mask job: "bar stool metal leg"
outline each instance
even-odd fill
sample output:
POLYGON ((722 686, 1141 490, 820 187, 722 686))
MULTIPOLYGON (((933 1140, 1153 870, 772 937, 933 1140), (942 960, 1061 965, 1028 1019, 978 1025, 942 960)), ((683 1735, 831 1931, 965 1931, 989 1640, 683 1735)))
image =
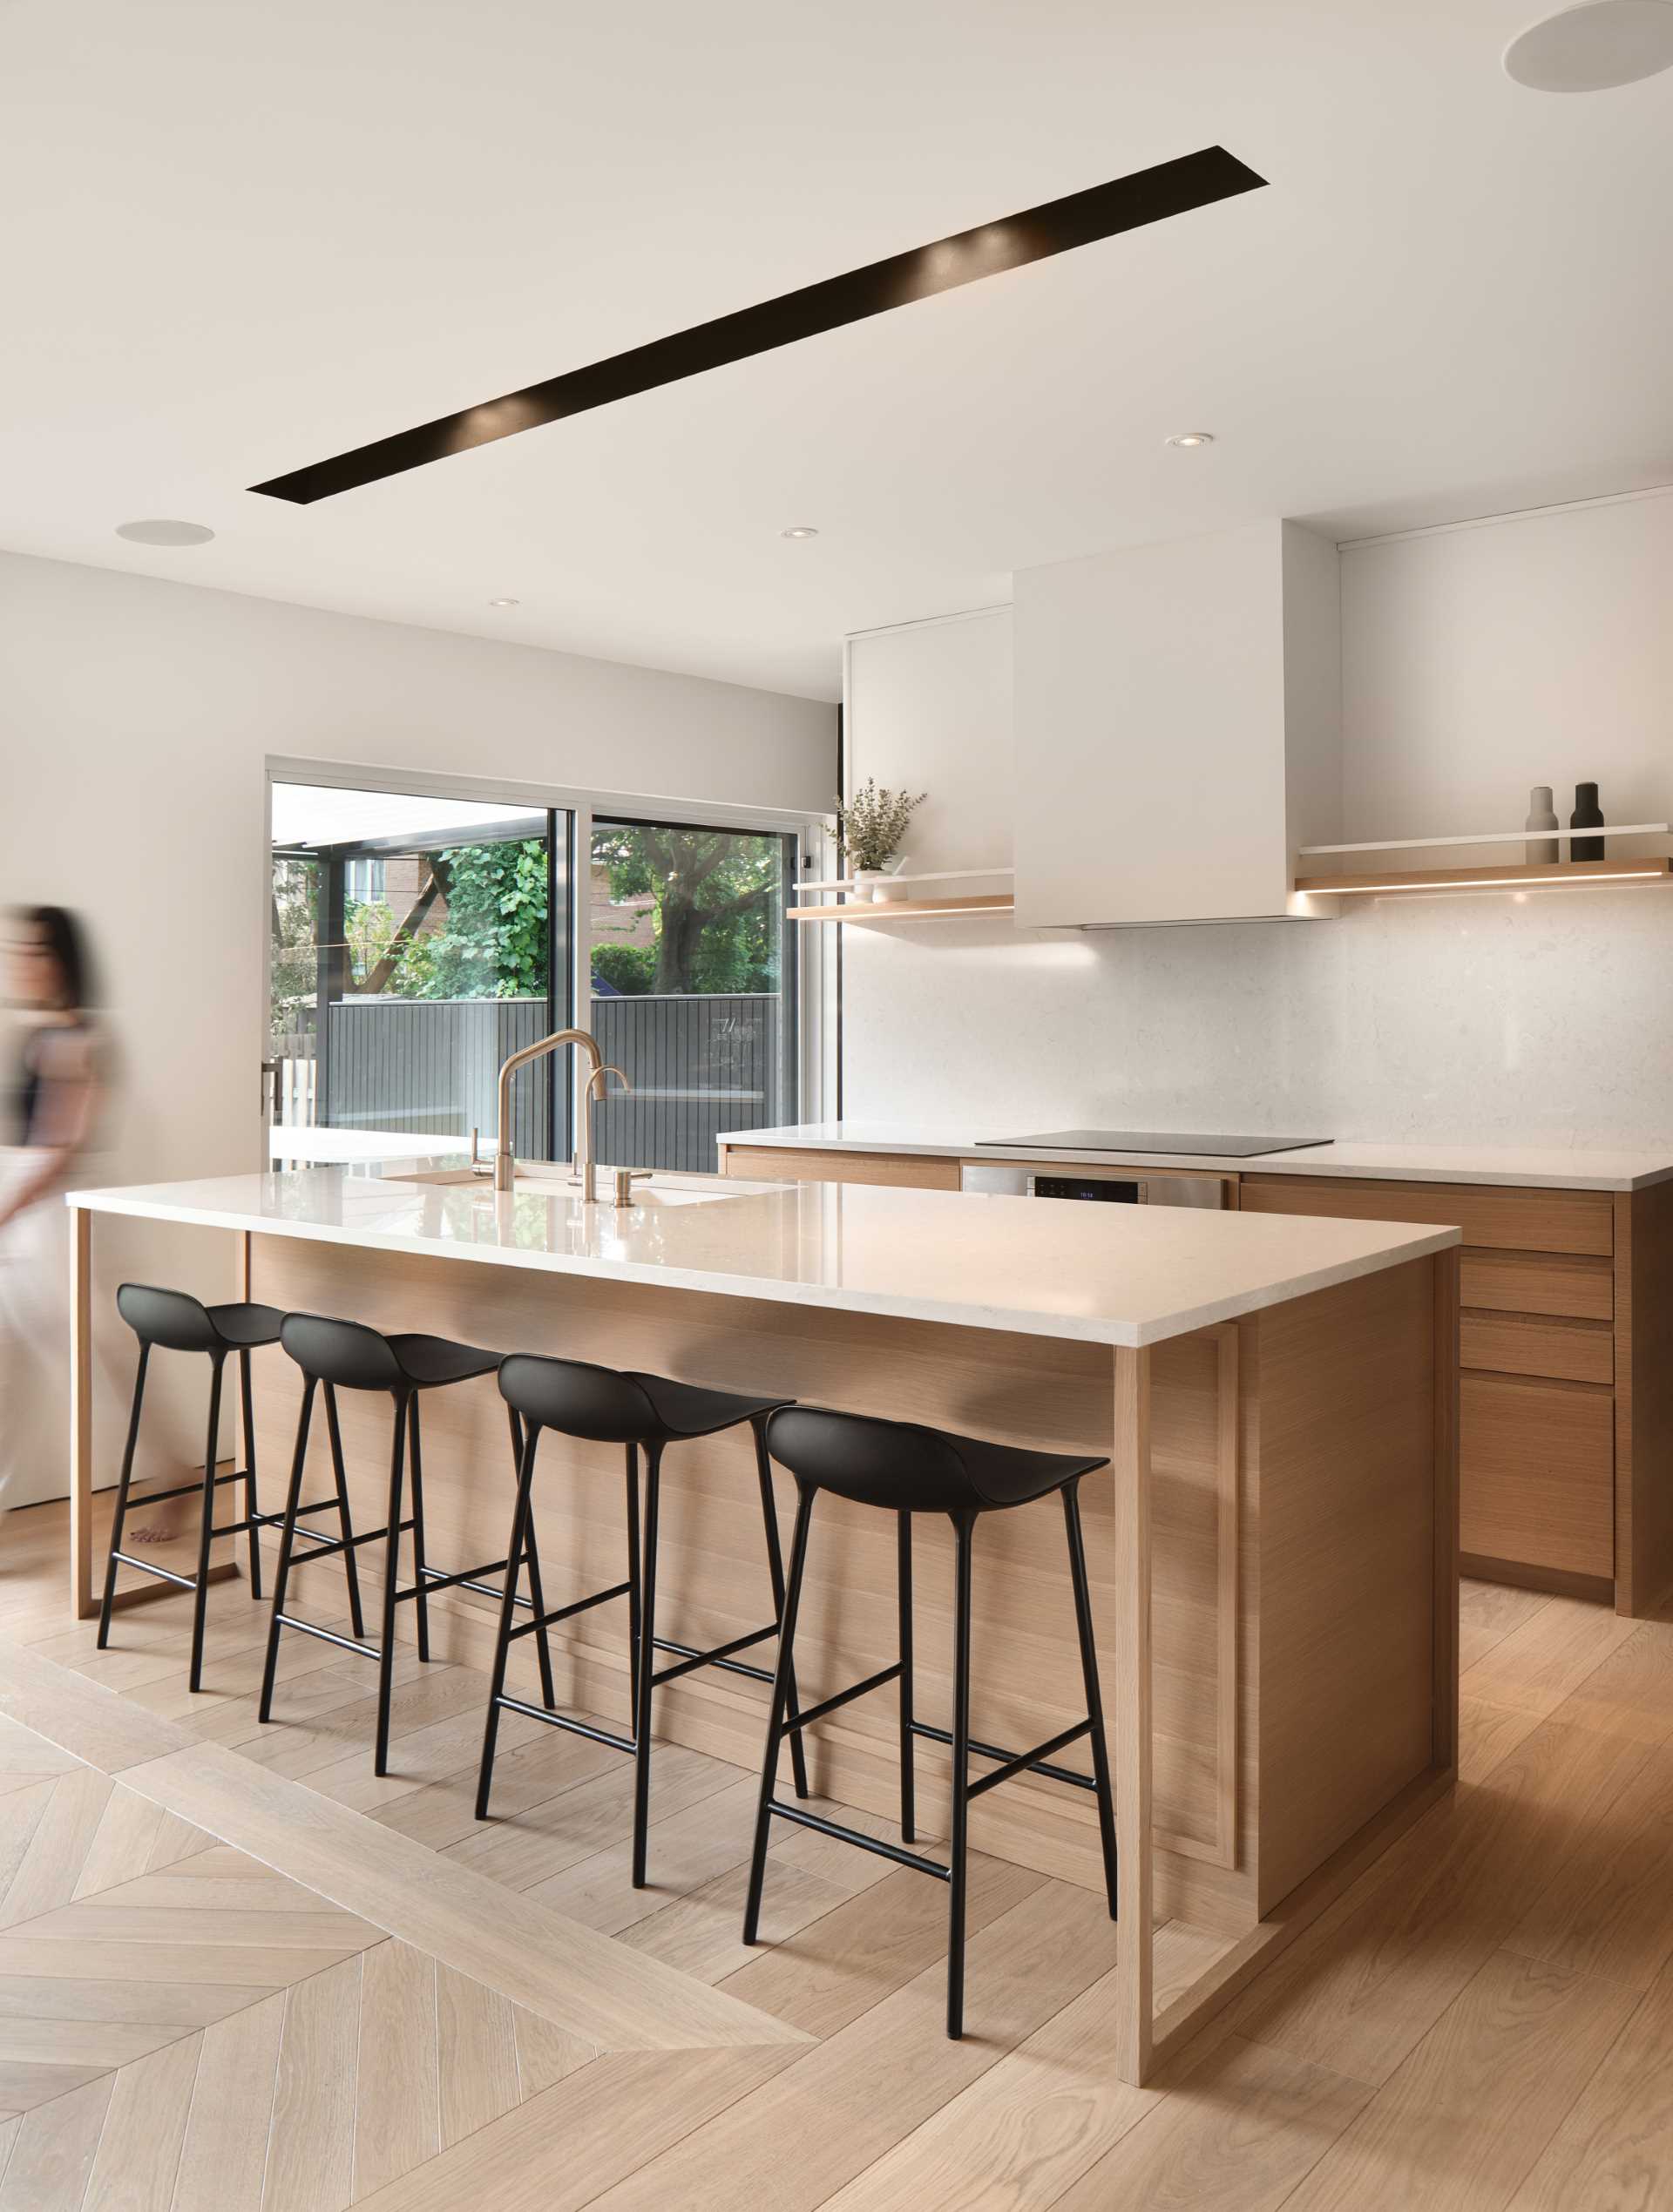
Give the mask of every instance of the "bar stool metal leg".
POLYGON ((790 1708, 794 1640, 807 1558, 813 1498, 812 1488, 798 1484, 798 1505, 792 1538, 786 1594, 781 1618, 778 1659, 769 1703, 769 1722, 742 1933, 744 1943, 752 1945, 757 1940, 771 1814, 781 1745, 790 1708))
POLYGON ((248 1524, 247 1536, 252 1600, 259 1601, 262 1595, 256 1477, 256 1462, 250 1356, 247 1347, 238 1353, 242 1431, 245 1456, 244 1484, 245 1517, 248 1524))
POLYGON ((1094 1769, 1108 1908, 1111 1919, 1118 1918, 1118 1860, 1114 1803, 1104 1722, 1087 1573, 1078 1497, 1079 1482, 1065 1485, 1062 1494, 1077 1627, 1087 1711, 1091 1724, 1089 1741, 1094 1769))
POLYGON ((897 1591, 900 1675, 899 1687, 899 1751, 901 1804, 900 1823, 904 1842, 916 1842, 915 1808, 913 1676, 913 1603, 911 1514, 903 1511, 897 1514, 897 1591))
POLYGON ((270 1719, 282 1615, 285 1608, 301 1489, 304 1470, 315 1382, 310 1376, 305 1381, 282 1524, 258 1718, 264 1724, 270 1719))
POLYGON ((647 1470, 642 1561, 640 1577, 640 1627, 637 1698, 633 1732, 635 1764, 632 1867, 632 1885, 638 1889, 646 1886, 652 1737, 652 1712, 655 1645, 654 1617, 661 1446, 654 1443, 646 1447, 647 1470))
POLYGON ((640 1587, 641 1563, 639 1458, 638 1445, 629 1441, 625 1447, 626 1478, 626 1520, 628 1573, 630 1704, 633 1726, 638 1725, 641 1654, 641 1627, 640 1587))
POLYGON ((100 1609, 97 1648, 107 1647, 119 1564, 118 1555, 122 1546, 150 1349, 148 1343, 140 1343, 128 1427, 117 1491, 111 1546, 100 1609))
POLYGON ((200 1690, 211 1548, 213 1537, 216 1490, 216 1465, 225 1356, 213 1356, 198 1552, 188 1688, 193 1693, 200 1690))
POLYGON ((964 2004, 969 1790, 972 1566, 974 1515, 961 1513, 952 1516, 957 1539, 950 1853, 947 2033, 952 2040, 961 2038, 964 2004))
POLYGON ((412 1394, 403 1390, 392 1392, 395 1408, 388 1507, 388 1519, 378 1670, 376 1726, 374 1772, 380 1778, 387 1774, 392 1686, 392 1674, 409 1410, 412 1394))
MULTIPOLYGON (((544 1621, 545 1607, 532 1508, 524 1515, 525 1544, 519 1550, 514 1525, 507 1568, 513 1577, 513 1591, 522 1559, 526 1558, 534 1618, 540 1623, 536 1632, 537 1652, 544 1703, 549 1710, 555 1706, 556 1697, 548 1629, 544 1621)), ((508 1407, 513 1451, 513 1466, 520 1484, 523 1453, 523 1424, 515 1408, 508 1407)))
POLYGON ((357 1640, 364 1640, 365 1631, 352 1527, 335 1386, 328 1382, 323 1387, 341 1538, 344 1543, 343 1557, 353 1636, 357 1640))
POLYGON ((504 1690, 516 1603, 518 1566, 532 1514, 532 1488, 539 1427, 531 1423, 524 1436, 513 1413, 514 1434, 521 1437, 518 1479, 506 1573, 498 1623, 476 1803, 476 1818, 487 1819, 501 1699, 504 1690))
MULTIPOLYGON (((769 1578, 776 1619, 782 1620, 785 1597, 784 1576, 769 1453, 766 1443, 766 1417, 757 1416, 752 1421, 769 1562, 769 1578)), ((792 1770, 796 1794, 804 1799, 809 1795, 805 1749, 801 1731, 791 1736, 792 1770)), ((790 1681, 791 1712, 797 1710, 797 1696, 793 1672, 790 1681)))
POLYGON ((419 1404, 417 1392, 410 1399, 409 1458, 411 1485, 416 1625, 417 1652, 420 1661, 428 1663, 430 1656, 419 1404))

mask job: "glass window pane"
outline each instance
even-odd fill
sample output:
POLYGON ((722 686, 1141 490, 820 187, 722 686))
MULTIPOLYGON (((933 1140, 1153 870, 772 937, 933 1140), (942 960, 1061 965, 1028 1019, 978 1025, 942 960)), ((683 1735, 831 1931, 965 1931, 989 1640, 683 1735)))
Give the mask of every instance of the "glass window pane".
POLYGON ((612 1092, 597 1108, 597 1158, 609 1164, 712 1171, 717 1167, 716 1136, 725 1131, 760 1127, 796 1119, 798 1059, 794 927, 784 917, 794 892, 796 839, 787 835, 595 819, 590 859, 588 938, 591 952, 591 1024, 606 1060, 622 1069, 633 1086, 631 1097, 612 1092))
MULTIPOLYGON (((563 850, 552 851, 552 817, 536 812, 409 795, 277 785, 274 788, 273 946, 269 1052, 276 1123, 334 1135, 296 1140, 296 1157, 371 1156, 403 1147, 440 1153, 468 1143, 471 1128, 493 1137, 497 1071, 509 1054, 548 1032, 568 998, 563 850)), ((521 1077, 514 1099, 513 1143, 522 1157, 564 1157, 569 1149, 567 1094, 541 1066, 521 1077)))

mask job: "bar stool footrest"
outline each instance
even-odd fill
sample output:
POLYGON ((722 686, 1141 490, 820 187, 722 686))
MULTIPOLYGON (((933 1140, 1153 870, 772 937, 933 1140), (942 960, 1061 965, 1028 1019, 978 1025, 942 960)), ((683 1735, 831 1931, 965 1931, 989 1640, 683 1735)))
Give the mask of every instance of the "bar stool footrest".
POLYGON ((573 1733, 632 1755, 639 1749, 635 1740, 565 1714, 561 1714, 502 1692, 491 1701, 496 1707, 516 1713, 565 1731, 573 1733))
POLYGON ((287 1613, 276 1613, 272 1617, 277 1627, 292 1629, 369 1659, 378 1660, 383 1655, 378 1647, 287 1613))
POLYGON ((653 1638, 654 1648, 682 1654, 681 1663, 655 1672, 651 1678, 654 1688, 708 1665, 769 1683, 775 1679, 773 1670, 736 1662, 731 1655, 778 1634, 776 1622, 715 1647, 699 1648, 661 1637, 653 1638))
MULTIPOLYGON (((162 1491, 129 1497, 127 1510, 131 1512, 189 1496, 200 1496, 205 1486, 202 1476, 193 1480, 162 1491)), ((210 1487, 214 1488, 248 1479, 247 1471, 234 1470, 211 1477, 210 1487)))
POLYGON ((782 1723, 785 1735, 805 1728, 843 1706, 899 1678, 903 1671, 901 1663, 897 1663, 789 1718, 782 1723))
MULTIPOLYGON (((623 1582, 521 1623, 508 1631, 507 1641, 519 1639, 556 1624, 597 1606, 627 1595, 630 1587, 628 1583, 623 1582)), ((532 1600, 519 1597, 518 1604, 530 1605, 532 1600)))
MULTIPOLYGON (((975 1784, 966 1784, 969 1796, 976 1796, 1025 1770, 1041 1772, 1048 1778, 1096 1793, 1096 1777, 1046 1762, 1053 1753, 1092 1733, 1092 1722, 1089 1718, 1026 1753, 1019 1754, 972 1739, 967 1746, 972 1755, 1000 1762, 1001 1771, 980 1778, 975 1784)), ((911 1724, 912 1733, 951 1748, 953 1739, 949 1731, 914 1720, 911 1724)))
MULTIPOLYGON (((417 1569, 422 1582, 410 1590, 397 1593, 402 1598, 429 1594, 450 1588, 466 1587, 499 1600, 505 1595, 502 1589, 478 1579, 487 1574, 505 1572, 511 1564, 506 1559, 451 1573, 423 1566, 417 1569)), ((513 1601, 526 1607, 531 1603, 530 1600, 519 1596, 513 1601)))
POLYGON ((196 1591, 198 1580, 193 1576, 187 1576, 150 1561, 139 1559, 120 1550, 114 1550, 111 1556, 121 1563, 141 1572, 183 1588, 196 1591))
POLYGON ((800 1804, 781 1801, 775 1796, 768 1801, 768 1811, 814 1831, 847 1843, 883 1857, 945 1882, 950 1880, 952 1869, 911 1850, 848 1827, 813 1813, 800 1804))

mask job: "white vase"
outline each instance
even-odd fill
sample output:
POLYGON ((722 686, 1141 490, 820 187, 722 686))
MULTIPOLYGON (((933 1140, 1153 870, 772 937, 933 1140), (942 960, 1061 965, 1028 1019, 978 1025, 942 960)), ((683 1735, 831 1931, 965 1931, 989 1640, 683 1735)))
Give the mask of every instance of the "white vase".
POLYGON ((875 881, 872 896, 877 903, 891 903, 903 901, 909 896, 910 886, 894 880, 906 865, 906 855, 896 855, 887 862, 885 870, 878 874, 875 881))
MULTIPOLYGON (((1529 808, 1524 826, 1529 831, 1556 831, 1560 825, 1553 804, 1552 787, 1534 787, 1530 790, 1529 808)), ((1525 846, 1525 861, 1527 865, 1546 865, 1557 863, 1559 857, 1559 844, 1554 836, 1548 839, 1530 840, 1525 846)))
POLYGON ((880 870, 855 869, 850 876, 853 887, 852 896, 858 902, 868 903, 881 896, 878 887, 885 881, 880 870))

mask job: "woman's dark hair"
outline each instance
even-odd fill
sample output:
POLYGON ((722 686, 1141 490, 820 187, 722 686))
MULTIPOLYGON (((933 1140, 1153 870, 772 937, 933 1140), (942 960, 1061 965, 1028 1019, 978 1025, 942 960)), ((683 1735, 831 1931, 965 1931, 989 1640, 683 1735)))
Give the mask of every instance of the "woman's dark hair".
POLYGON ((39 905, 24 910, 19 919, 40 931, 61 977, 66 1007, 83 1010, 96 1003, 96 984, 91 956, 84 929, 72 912, 55 905, 39 905))

